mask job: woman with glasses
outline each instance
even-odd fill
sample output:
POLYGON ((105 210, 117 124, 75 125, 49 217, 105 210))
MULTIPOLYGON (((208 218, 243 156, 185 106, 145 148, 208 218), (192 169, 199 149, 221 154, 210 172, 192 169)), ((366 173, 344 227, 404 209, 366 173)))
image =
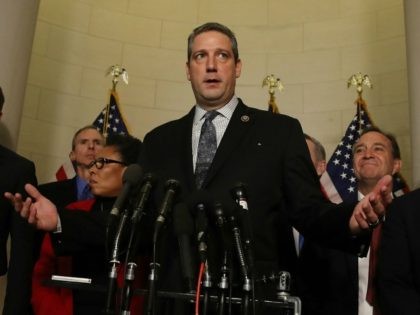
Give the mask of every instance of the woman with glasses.
MULTIPOLYGON (((39 260, 36 264, 33 275, 33 291, 32 302, 35 314, 101 314, 105 307, 107 282, 110 266, 107 251, 107 240, 106 228, 110 211, 123 186, 123 174, 129 165, 137 162, 141 147, 141 141, 131 136, 111 135, 106 139, 106 145, 99 150, 94 161, 88 166, 90 175, 89 182, 94 199, 72 203, 64 209, 58 209, 47 199, 40 195, 36 197, 34 202, 27 200, 23 201, 19 195, 5 194, 14 203, 16 209, 28 207, 28 211, 34 211, 33 222, 36 226, 50 232, 44 239, 39 260), (102 287, 102 291, 98 290, 72 290, 44 286, 45 280, 50 279, 52 274, 66 275, 92 279, 93 287, 102 287), (41 208, 51 212, 43 219, 41 208)), ((131 314, 139 314, 141 307, 137 306, 131 314)), ((32 185, 29 190, 36 189, 32 185)))

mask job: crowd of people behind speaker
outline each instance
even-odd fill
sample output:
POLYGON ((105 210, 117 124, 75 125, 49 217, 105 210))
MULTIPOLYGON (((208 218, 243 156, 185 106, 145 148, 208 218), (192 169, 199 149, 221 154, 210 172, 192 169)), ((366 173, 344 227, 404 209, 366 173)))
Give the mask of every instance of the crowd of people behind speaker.
MULTIPOLYGON (((222 242, 218 242, 217 228, 213 220, 213 207, 215 202, 221 202, 225 217, 234 218, 230 192, 238 181, 245 183, 249 206, 249 213, 253 238, 252 246, 254 262, 252 273, 258 279, 275 274, 284 269, 291 268, 289 251, 296 254, 293 239, 283 244, 285 231, 293 226, 304 235, 304 244, 314 242, 357 255, 376 225, 383 218, 386 206, 391 202, 391 176, 378 176, 368 189, 363 191, 365 198, 336 205, 325 200, 299 121, 285 115, 277 115, 247 106, 235 94, 236 79, 241 75, 242 62, 239 57, 236 38, 229 28, 217 23, 207 23, 193 30, 189 37, 186 71, 197 102, 186 116, 158 127, 148 133, 145 137, 141 155, 125 159, 124 153, 106 146, 90 165, 92 191, 101 202, 95 202, 91 211, 66 210, 53 204, 32 185, 24 187, 31 198, 26 198, 12 189, 6 195, 20 215, 38 228, 49 232, 55 254, 63 255, 73 254, 72 274, 95 279, 95 283, 104 284, 109 266, 104 250, 108 212, 112 205, 121 188, 112 191, 111 195, 99 190, 99 174, 110 167, 118 168, 119 177, 127 164, 139 162, 145 172, 156 174, 158 178, 149 207, 156 211, 166 192, 165 179, 176 179, 180 186, 176 201, 190 207, 193 221, 198 203, 206 203, 208 219, 208 250, 206 260, 214 279, 218 278, 221 265, 222 242), (204 125, 215 131, 216 156, 208 163, 210 168, 199 171, 204 173, 203 182, 196 182, 196 163, 200 156, 200 134, 204 125), (196 199, 204 189, 213 202, 196 199), (204 115, 211 111, 217 111, 212 121, 205 121, 204 115)), ((160 281, 159 289, 180 292, 185 291, 178 246, 172 227, 169 223, 159 239, 166 240, 159 244, 160 281)), ((104 296, 100 294, 79 292, 74 295, 75 314, 85 314, 76 307, 84 308, 91 314, 97 314, 103 308, 104 296)), ((191 314, 191 306, 179 300, 164 300, 156 306, 156 314, 191 314)), ((275 284, 257 281, 256 293, 258 298, 275 298, 275 284)), ((233 282, 235 294, 244 294, 241 289, 241 276, 237 270, 233 282)), ((370 143, 356 148, 355 154, 370 153, 372 148, 370 143)), ((277 309, 263 309, 263 314, 277 314, 277 309)), ((375 142, 373 147, 376 151, 387 146, 375 142)), ((209 314, 217 312, 213 304, 209 314)), ((239 313, 239 309, 234 308, 233 314, 239 313)), ((159 217, 160 213, 155 213, 152 217, 159 217)))
MULTIPOLYGON (((34 268, 33 286, 34 290, 32 301, 35 313, 40 315, 53 314, 100 314, 104 309, 107 292, 91 290, 73 290, 45 286, 45 282, 54 274, 86 278, 90 278, 95 286, 106 286, 108 282, 109 262, 107 253, 109 246, 105 227, 108 223, 109 214, 117 196, 121 193, 123 186, 123 175, 128 165, 137 163, 141 147, 141 141, 134 137, 114 134, 107 137, 105 144, 102 148, 102 143, 98 141, 98 149, 93 160, 87 165, 82 166, 89 171, 89 184, 94 198, 71 203, 65 206, 56 206, 46 198, 33 186, 27 187, 40 203, 44 203, 43 207, 49 211, 48 215, 38 217, 39 227, 49 232, 43 242, 40 256, 34 268)), ((141 308, 139 297, 133 299, 132 307, 138 310, 133 310, 132 314, 137 314, 141 308)), ((141 274, 136 274, 136 282, 141 281, 141 274)), ((111 301, 114 307, 115 301, 111 301)))

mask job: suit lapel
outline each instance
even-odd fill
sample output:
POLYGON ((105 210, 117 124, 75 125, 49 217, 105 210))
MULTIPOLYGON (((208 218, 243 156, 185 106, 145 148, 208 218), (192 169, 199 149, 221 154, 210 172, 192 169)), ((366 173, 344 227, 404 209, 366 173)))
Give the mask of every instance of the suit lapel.
POLYGON ((180 165, 180 169, 183 170, 187 185, 190 190, 195 190, 195 181, 193 168, 192 149, 192 129, 193 121, 195 113, 195 107, 193 107, 188 114, 181 119, 180 130, 180 136, 175 139, 179 139, 174 144, 174 152, 180 151, 179 161, 180 165))
POLYGON ((250 129, 254 122, 254 118, 251 114, 248 107, 240 100, 233 114, 222 139, 219 145, 211 166, 209 170, 206 178, 203 184, 205 188, 212 179, 219 171, 227 159, 232 156, 232 151, 234 151, 241 140, 247 133, 250 129))

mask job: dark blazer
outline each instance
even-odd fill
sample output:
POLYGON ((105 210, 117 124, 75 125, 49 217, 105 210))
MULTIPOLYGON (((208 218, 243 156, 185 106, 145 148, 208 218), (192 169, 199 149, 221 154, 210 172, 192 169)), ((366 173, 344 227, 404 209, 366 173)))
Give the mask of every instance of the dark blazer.
POLYGON ((403 315, 414 314, 420 314, 420 213, 419 209, 420 201, 420 190, 418 189, 405 195, 395 199, 390 206, 387 212, 386 220, 383 227, 381 243, 379 254, 378 269, 378 296, 381 307, 381 311, 383 315, 392 314, 399 314, 403 315))
POLYGON ((54 203, 57 207, 59 209, 63 208, 69 204, 73 202, 77 201, 77 188, 76 177, 67 180, 59 181, 52 182, 40 185, 38 188, 42 195, 43 195, 54 203))
MULTIPOLYGON (((298 121, 290 117, 248 107, 240 100, 221 141, 204 183, 203 188, 212 194, 214 200, 227 200, 230 189, 239 181, 246 184, 253 233, 255 265, 258 273, 264 274, 290 268, 288 261, 295 251, 292 239, 286 242, 284 234, 291 223, 307 237, 319 239, 332 245, 348 249, 350 244, 349 221, 354 205, 334 205, 326 201, 322 195, 318 178, 312 165, 301 127, 298 121)), ((186 116, 158 127, 145 136, 143 150, 142 163, 146 171, 151 171, 160 175, 161 179, 172 178, 179 180, 181 185, 178 201, 188 202, 196 190, 194 181, 191 138, 192 127, 195 109, 193 108, 186 116)), ((163 251, 169 256, 162 259, 163 263, 162 270, 173 270, 162 276, 162 285, 175 290, 183 289, 176 285, 182 282, 175 279, 180 274, 175 257, 177 249, 176 244, 163 251)), ((156 189, 156 202, 161 201, 163 188, 156 189)), ((220 245, 216 241, 209 245, 209 252, 213 245, 220 256, 220 245)), ((168 234, 172 233, 169 223, 168 234)), ((210 223, 210 236, 212 227, 210 223)))
POLYGON ((342 251, 330 249, 325 249, 325 264, 323 267, 325 277, 323 285, 324 287, 324 298, 320 307, 322 314, 331 315, 337 314, 344 315, 358 315, 358 309, 359 279, 358 270, 358 257, 342 251))
MULTIPOLYGON (((77 201, 77 184, 76 177, 65 180, 51 182, 39 185, 38 188, 39 192, 57 206, 57 209, 62 209, 73 202, 77 201)), ((45 234, 45 232, 41 230, 37 230, 35 233, 34 242, 34 254, 35 262, 38 260, 42 242, 45 234)))
POLYGON ((317 306, 317 311, 320 314, 332 315, 336 314, 345 315, 358 315, 358 309, 359 282, 358 267, 358 257, 343 251, 321 247, 321 253, 317 253, 323 256, 322 263, 319 269, 323 276, 322 287, 321 285, 322 297, 316 301, 320 302, 317 306))
POLYGON ((17 214, 12 206, 3 196, 6 191, 14 193, 19 192, 24 193, 24 184, 29 183, 36 185, 35 167, 32 162, 20 156, 14 152, 0 145, 0 212, 0 274, 3 275, 7 272, 7 284, 5 302, 4 300, 3 314, 31 314, 30 300, 31 282, 31 276, 33 264, 33 241, 34 229, 24 220, 17 214), (11 239, 10 257, 9 266, 7 263, 7 240, 10 233, 11 239))

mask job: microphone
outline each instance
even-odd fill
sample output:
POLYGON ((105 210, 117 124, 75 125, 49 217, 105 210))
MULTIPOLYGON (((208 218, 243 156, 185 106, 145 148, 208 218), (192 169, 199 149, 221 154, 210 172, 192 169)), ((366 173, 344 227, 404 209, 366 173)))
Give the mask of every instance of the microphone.
POLYGON ((195 224, 198 246, 199 257, 201 262, 206 262, 207 258, 207 242, 206 244, 208 222, 206 213, 206 209, 211 202, 212 198, 209 192, 203 190, 199 190, 192 195, 189 199, 188 204, 195 214, 195 224))
POLYGON ((165 194, 162 202, 159 209, 159 213, 155 223, 155 226, 153 240, 154 244, 157 240, 157 238, 161 228, 164 224, 166 220, 168 214, 172 208, 175 196, 180 188, 180 182, 174 179, 168 179, 165 184, 165 194))
POLYGON ((155 180, 154 176, 150 173, 147 173, 144 177, 143 183, 141 187, 139 198, 137 200, 137 204, 133 212, 131 219, 133 223, 133 224, 138 221, 140 216, 143 214, 145 207, 146 203, 148 200, 155 180))
MULTIPOLYGON (((132 188, 140 182, 142 175, 142 168, 137 164, 131 164, 125 170, 122 178, 123 184, 122 189, 113 206, 108 220, 108 224, 106 232, 107 238, 109 240, 110 229, 114 224, 114 222, 119 215, 121 209, 124 205, 129 194, 132 188)), ((111 314, 114 306, 114 299, 116 290, 117 270, 120 263, 118 256, 119 246, 126 221, 128 217, 127 210, 121 218, 116 231, 110 262, 109 280, 107 294, 107 298, 105 308, 105 314, 111 314)))
POLYGON ((207 258, 207 232, 208 222, 207 217, 205 211, 205 205, 202 203, 200 203, 196 205, 196 230, 198 245, 198 250, 201 263, 202 262, 206 262, 207 258))
POLYGON ((253 236, 252 229, 251 220, 249 212, 248 203, 245 184, 239 182, 231 189, 231 193, 236 202, 240 207, 239 211, 238 211, 241 223, 242 230, 243 234, 243 240, 246 251, 248 263, 251 273, 253 270, 254 265, 253 244, 253 236))
POLYGON ((165 184, 165 193, 164 198, 159 208, 159 213, 155 223, 153 238, 153 252, 152 261, 150 265, 150 271, 148 279, 149 281, 149 291, 147 300, 146 311, 147 315, 154 314, 155 308, 156 284, 158 280, 160 264, 158 263, 156 258, 157 254, 157 242, 160 230, 166 221, 168 215, 172 208, 175 197, 177 193, 180 188, 180 182, 174 179, 168 179, 165 184))
POLYGON ((213 214, 215 219, 215 223, 218 228, 221 239, 224 246, 224 251, 219 283, 218 284, 219 291, 218 296, 217 310, 218 310, 217 314, 222 315, 225 313, 226 296, 229 288, 230 268, 231 251, 232 243, 228 229, 227 223, 222 204, 219 202, 215 202, 213 209, 213 214))
POLYGON ((193 194, 189 201, 191 207, 195 213, 195 223, 198 246, 198 250, 200 261, 204 266, 204 275, 203 280, 201 284, 203 292, 202 315, 206 315, 208 310, 209 298, 209 293, 212 283, 211 274, 209 268, 209 264, 207 260, 207 235, 208 221, 206 213, 206 207, 210 204, 211 196, 209 192, 202 190, 200 190, 193 194))
POLYGON ((119 216, 120 211, 124 204, 130 191, 131 191, 132 187, 137 185, 140 181, 142 177, 143 173, 142 168, 137 164, 130 164, 125 170, 122 178, 123 184, 122 190, 115 201, 110 213, 111 217, 115 217, 119 216))
POLYGON ((138 267, 136 263, 135 258, 140 241, 140 233, 142 229, 138 226, 144 214, 146 202, 148 201, 154 182, 153 174, 149 173, 145 175, 139 196, 135 202, 135 206, 130 221, 130 233, 126 255, 125 261, 126 265, 124 283, 121 296, 121 314, 129 314, 132 296, 133 294, 132 286, 135 276, 135 272, 138 267))
POLYGON ((180 253, 181 267, 184 279, 188 292, 194 292, 194 274, 193 259, 191 251, 191 246, 190 237, 194 231, 194 223, 188 208, 185 203, 179 203, 174 207, 173 218, 174 230, 178 240, 179 247, 180 253))
POLYGON ((221 240, 223 244, 226 251, 231 251, 232 247, 232 241, 228 226, 227 225, 227 220, 225 216, 222 204, 219 202, 215 202, 213 209, 213 214, 215 219, 215 223, 218 228, 221 240))

